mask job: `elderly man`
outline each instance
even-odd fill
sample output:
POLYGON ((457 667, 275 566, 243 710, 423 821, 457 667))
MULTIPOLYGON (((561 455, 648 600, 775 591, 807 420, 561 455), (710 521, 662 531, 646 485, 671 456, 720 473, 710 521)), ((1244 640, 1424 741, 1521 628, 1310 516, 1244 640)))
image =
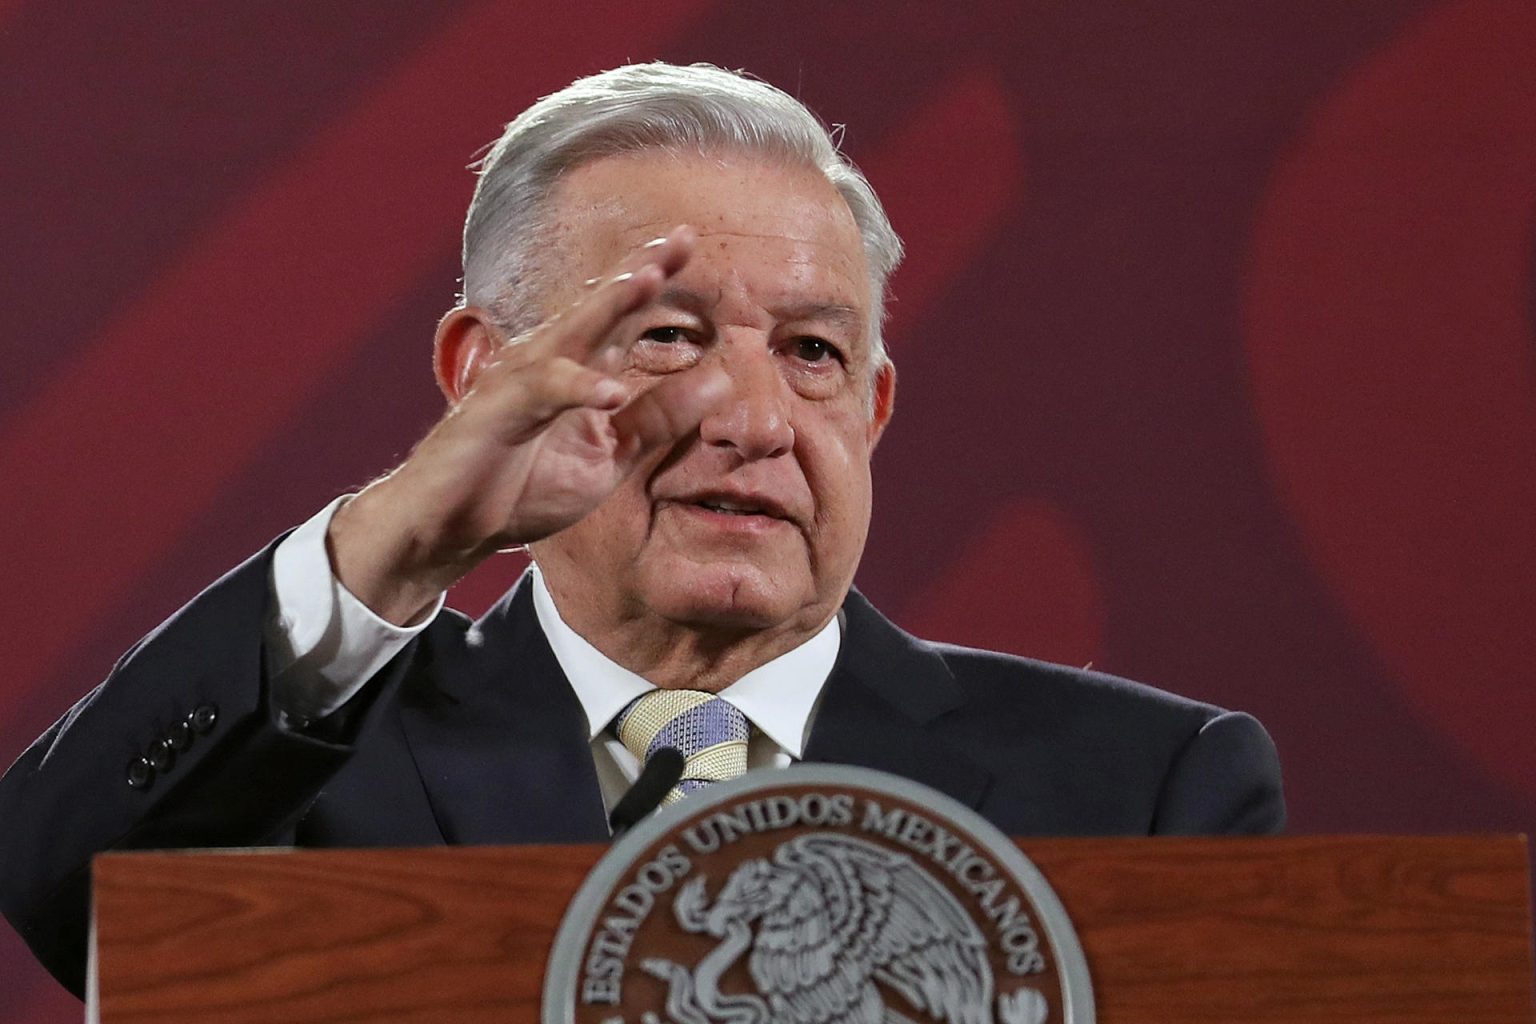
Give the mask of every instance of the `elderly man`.
POLYGON ((465 230, 465 299, 437 327, 433 365, 450 410, 397 470, 315 518, 211 587, 132 651, 105 682, 23 755, 0 786, 2 907, 47 966, 79 991, 90 854, 110 847, 238 844, 350 845, 603 840, 607 811, 635 775, 660 723, 690 713, 728 737, 729 764, 692 765, 686 787, 746 768, 803 759, 853 763, 896 772, 950 793, 1013 834, 1269 831, 1284 815, 1274 746, 1254 720, 1099 674, 924 642, 900 632, 850 589, 871 517, 870 456, 893 412, 896 374, 880 343, 884 287, 901 249, 872 191, 801 104, 772 87, 713 68, 644 65, 593 76, 539 102, 512 123, 485 162, 465 230), (443 590, 494 551, 527 544, 535 568, 477 624, 441 609, 443 590))

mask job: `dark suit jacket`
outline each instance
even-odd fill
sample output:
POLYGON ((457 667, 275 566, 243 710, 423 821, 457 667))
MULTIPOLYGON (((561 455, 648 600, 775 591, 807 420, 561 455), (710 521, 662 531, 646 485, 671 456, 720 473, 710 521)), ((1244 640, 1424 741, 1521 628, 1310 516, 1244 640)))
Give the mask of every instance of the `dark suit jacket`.
MULTIPOLYGON (((526 580, 477 623, 445 612, 319 733, 280 729, 267 701, 260 624, 267 613, 270 549, 221 579, 129 652, 104 682, 37 741, 0 782, 0 907, 56 977, 79 993, 83 978, 90 856, 104 849, 277 844, 344 846, 605 841, 608 831, 582 710, 537 624, 526 580), (146 789, 129 786, 127 766, 199 708, 207 726, 146 789)), ((924 641, 898 630, 855 592, 846 600, 844 640, 808 740, 804 759, 879 768, 931 786, 976 809, 1007 834, 1030 835, 1268 832, 1282 828, 1284 812, 1275 747, 1256 720, 1105 675, 924 641)))

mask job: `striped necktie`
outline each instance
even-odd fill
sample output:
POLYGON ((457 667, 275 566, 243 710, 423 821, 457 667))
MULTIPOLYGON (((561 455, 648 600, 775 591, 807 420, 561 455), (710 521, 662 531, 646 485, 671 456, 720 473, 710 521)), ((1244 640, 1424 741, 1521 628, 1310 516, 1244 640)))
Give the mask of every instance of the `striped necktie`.
POLYGON ((746 771, 750 725, 743 713, 723 698, 701 691, 655 689, 635 699, 615 718, 614 729, 620 740, 644 764, 655 751, 670 745, 683 754, 686 763, 682 779, 668 794, 663 802, 668 805, 710 784, 739 776, 746 771))

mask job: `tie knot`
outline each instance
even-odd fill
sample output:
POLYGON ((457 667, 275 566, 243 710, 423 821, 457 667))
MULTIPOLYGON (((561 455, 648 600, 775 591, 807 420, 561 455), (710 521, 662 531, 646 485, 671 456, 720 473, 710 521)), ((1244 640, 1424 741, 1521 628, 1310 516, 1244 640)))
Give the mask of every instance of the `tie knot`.
POLYGON ((701 691, 656 689, 636 698, 615 718, 614 729, 620 740, 643 764, 658 749, 669 746, 679 750, 686 762, 682 781, 667 795, 667 804, 710 783, 735 777, 745 772, 750 725, 742 712, 723 698, 701 691))

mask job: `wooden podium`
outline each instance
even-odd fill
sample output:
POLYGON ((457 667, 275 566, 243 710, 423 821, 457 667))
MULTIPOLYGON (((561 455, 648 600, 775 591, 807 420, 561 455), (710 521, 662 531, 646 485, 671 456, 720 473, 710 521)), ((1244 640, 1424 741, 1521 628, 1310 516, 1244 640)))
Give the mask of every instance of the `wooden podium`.
MULTIPOLYGON (((1070 916, 1086 953, 1101 1024, 1388 1022, 1395 1024, 1534 1024, 1529 865, 1523 836, 1438 838, 1367 837, 1224 839, 1030 840, 1019 844, 1051 883, 1070 916)), ((419 850, 112 853, 95 861, 96 941, 100 1019, 106 1024, 389 1022, 536 1022, 549 946, 570 897, 606 846, 546 846, 419 850)))

